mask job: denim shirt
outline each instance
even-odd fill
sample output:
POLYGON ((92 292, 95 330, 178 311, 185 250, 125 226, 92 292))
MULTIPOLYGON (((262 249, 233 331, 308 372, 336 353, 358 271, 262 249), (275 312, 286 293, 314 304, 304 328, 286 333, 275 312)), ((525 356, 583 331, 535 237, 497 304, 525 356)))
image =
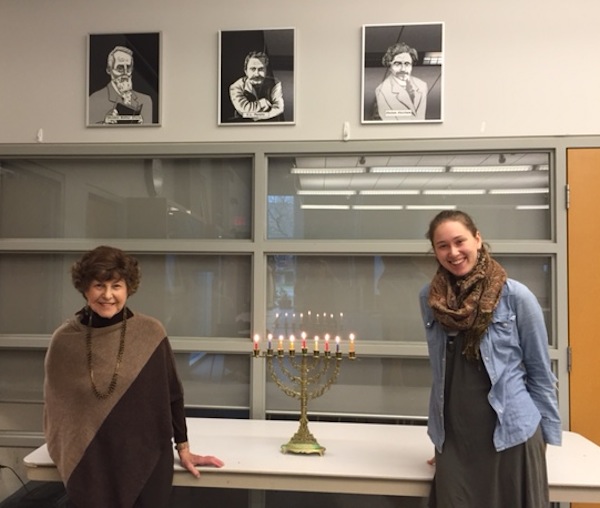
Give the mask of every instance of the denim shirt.
MULTIPOLYGON (((498 417, 493 438, 495 449, 500 451, 524 442, 532 436, 540 424, 545 443, 560 445, 562 434, 556 391, 557 380, 550 368, 547 333, 541 308, 534 294, 520 282, 508 278, 491 322, 483 336, 480 345, 480 353, 491 382, 488 401, 498 417)), ((444 414, 444 391, 447 335, 440 323, 436 321, 428 304, 429 284, 420 291, 420 308, 425 327, 433 379, 429 408, 428 433, 437 450, 441 453, 445 439, 444 414)))

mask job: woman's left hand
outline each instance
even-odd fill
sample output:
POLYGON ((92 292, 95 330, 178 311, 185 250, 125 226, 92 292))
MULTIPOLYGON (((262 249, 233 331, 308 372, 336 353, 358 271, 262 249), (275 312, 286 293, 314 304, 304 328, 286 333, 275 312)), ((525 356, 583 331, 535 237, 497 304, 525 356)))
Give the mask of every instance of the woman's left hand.
POLYGON ((209 466, 221 468, 225 463, 215 456, 204 456, 195 454, 190 451, 188 447, 186 449, 178 451, 181 465, 197 478, 200 478, 200 473, 195 466, 209 466))

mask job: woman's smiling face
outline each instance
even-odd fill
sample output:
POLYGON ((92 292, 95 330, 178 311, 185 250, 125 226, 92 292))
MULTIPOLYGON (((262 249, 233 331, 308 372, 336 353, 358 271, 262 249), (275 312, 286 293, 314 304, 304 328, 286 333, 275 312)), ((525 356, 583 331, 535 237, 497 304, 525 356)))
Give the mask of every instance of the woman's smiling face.
POLYGON ((482 245, 482 241, 479 231, 474 235, 462 222, 453 220, 447 220, 438 225, 433 234, 432 242, 435 255, 438 261, 444 268, 457 277, 462 277, 466 275, 475 267, 478 257, 478 252, 482 245))
POLYGON ((126 282, 122 279, 113 279, 102 282, 95 280, 91 283, 84 295, 90 308, 99 315, 105 318, 111 318, 123 309, 126 303, 128 295, 127 286, 126 282))

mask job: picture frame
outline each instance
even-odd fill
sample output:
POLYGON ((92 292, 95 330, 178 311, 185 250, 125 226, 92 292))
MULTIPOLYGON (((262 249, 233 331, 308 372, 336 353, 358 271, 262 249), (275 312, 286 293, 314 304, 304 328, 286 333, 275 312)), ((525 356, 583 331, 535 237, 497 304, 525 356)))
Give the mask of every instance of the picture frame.
POLYGON ((161 125, 161 32, 148 32, 146 33, 119 33, 89 34, 87 48, 86 113, 86 126, 111 128, 118 127, 156 127, 161 125))
POLYGON ((361 100, 361 124, 399 123, 443 122, 444 42, 444 24, 440 22, 423 23, 362 25, 362 77, 361 100))
POLYGON ((270 28, 251 30, 219 30, 219 50, 218 117, 217 121, 219 126, 250 125, 295 125, 295 28, 270 28))

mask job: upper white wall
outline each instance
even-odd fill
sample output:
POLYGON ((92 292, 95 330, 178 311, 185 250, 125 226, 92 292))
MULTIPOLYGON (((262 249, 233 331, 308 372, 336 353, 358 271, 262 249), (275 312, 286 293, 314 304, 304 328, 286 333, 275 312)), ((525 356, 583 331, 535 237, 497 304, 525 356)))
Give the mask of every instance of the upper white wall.
POLYGON ((43 129, 45 143, 144 142, 204 142, 341 140, 343 122, 349 121, 351 139, 438 138, 599 134, 600 128, 600 73, 598 65, 600 1, 574 0, 566 4, 557 0, 419 0, 360 2, 325 0, 221 0, 217 2, 192 0, 0 0, 0 143, 35 143, 38 130, 43 129), (419 22, 445 22, 444 121, 440 124, 360 125, 361 82, 361 29, 364 24, 400 24, 419 22), (296 27, 296 126, 217 126, 218 30, 296 27), (128 33, 160 30, 163 34, 162 89, 162 126, 149 128, 85 128, 87 33, 128 33))

